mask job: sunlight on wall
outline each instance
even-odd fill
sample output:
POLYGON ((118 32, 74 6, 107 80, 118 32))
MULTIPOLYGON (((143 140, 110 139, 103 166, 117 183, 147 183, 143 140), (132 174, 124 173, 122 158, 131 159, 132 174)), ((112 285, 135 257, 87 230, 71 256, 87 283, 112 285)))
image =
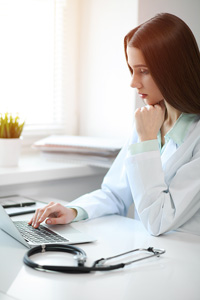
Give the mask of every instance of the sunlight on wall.
POLYGON ((79 70, 80 74, 80 89, 79 96, 80 100, 79 111, 80 121, 79 126, 81 135, 88 135, 125 138, 129 134, 133 121, 134 99, 134 92, 129 86, 131 78, 126 64, 123 45, 123 38, 137 23, 137 1, 131 0, 83 0, 81 3, 81 18, 80 23, 81 33, 79 70))

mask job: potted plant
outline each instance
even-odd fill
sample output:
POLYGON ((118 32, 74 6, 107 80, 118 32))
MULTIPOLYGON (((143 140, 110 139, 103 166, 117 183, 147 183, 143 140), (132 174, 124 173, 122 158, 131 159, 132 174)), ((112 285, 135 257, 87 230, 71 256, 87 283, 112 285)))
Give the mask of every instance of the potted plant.
POLYGON ((0 114, 0 167, 15 166, 18 164, 19 157, 20 153, 22 140, 21 135, 24 126, 24 122, 20 123, 19 116, 15 116, 15 117, 11 114, 6 113, 4 114, 0 114))

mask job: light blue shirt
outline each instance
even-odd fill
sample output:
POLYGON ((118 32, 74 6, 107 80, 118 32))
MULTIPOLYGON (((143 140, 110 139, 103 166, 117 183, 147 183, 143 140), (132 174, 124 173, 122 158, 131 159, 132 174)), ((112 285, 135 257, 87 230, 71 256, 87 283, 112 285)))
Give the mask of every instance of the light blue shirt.
POLYGON ((140 219, 148 231, 154 235, 158 235, 170 230, 176 229, 190 232, 200 234, 200 119, 198 115, 182 114, 177 121, 172 129, 165 135, 165 143, 162 148, 160 134, 158 134, 158 139, 139 143, 137 133, 135 129, 130 139, 123 148, 105 177, 101 189, 89 194, 85 195, 70 203, 70 206, 77 208, 78 212, 77 220, 81 219, 98 217, 108 214, 117 214, 126 215, 130 205, 134 202, 138 214, 140 219))

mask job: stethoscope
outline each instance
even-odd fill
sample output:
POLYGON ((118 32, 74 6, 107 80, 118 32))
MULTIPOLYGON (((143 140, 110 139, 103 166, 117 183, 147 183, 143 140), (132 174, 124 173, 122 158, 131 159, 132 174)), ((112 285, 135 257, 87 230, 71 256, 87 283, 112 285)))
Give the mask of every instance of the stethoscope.
POLYGON ((88 273, 98 271, 109 271, 119 269, 136 262, 150 258, 154 256, 158 257, 166 252, 162 249, 156 249, 152 247, 146 248, 140 248, 136 249, 110 257, 106 258, 102 258, 95 261, 91 267, 84 266, 87 259, 87 255, 82 249, 75 246, 70 245, 58 244, 45 244, 43 245, 37 246, 30 249, 25 255, 23 260, 26 265, 36 270, 43 271, 57 272, 66 273, 88 273), (30 259, 31 256, 38 253, 44 253, 49 251, 67 252, 74 255, 74 259, 76 260, 78 266, 68 266, 46 265, 41 265, 36 263, 30 259), (142 251, 147 252, 149 255, 132 260, 124 263, 120 263, 111 265, 105 265, 106 262, 112 259, 114 259, 122 256, 128 254, 135 252, 140 252, 142 251))

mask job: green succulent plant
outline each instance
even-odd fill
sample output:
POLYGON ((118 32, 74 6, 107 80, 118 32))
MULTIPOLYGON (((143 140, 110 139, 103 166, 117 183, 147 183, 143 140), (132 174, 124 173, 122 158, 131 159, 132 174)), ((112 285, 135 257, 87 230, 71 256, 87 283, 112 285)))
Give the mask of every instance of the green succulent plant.
POLYGON ((0 138, 19 138, 21 135, 25 122, 20 123, 19 116, 13 117, 12 114, 6 113, 4 114, 0 114, 0 138))

